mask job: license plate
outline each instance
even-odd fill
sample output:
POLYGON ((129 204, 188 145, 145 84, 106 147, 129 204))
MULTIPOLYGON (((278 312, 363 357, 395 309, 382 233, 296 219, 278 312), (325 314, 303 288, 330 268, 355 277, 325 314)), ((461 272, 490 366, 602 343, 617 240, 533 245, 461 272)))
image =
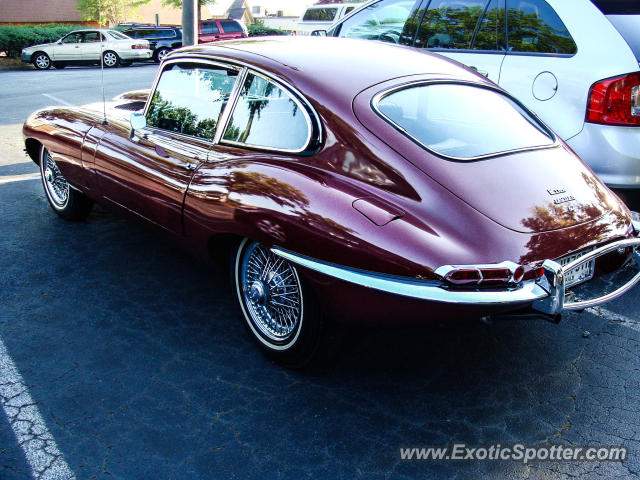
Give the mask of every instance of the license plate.
MULTIPOLYGON (((593 277, 594 273, 595 259, 594 259, 569 270, 564 272, 565 288, 569 288, 589 280, 593 277)), ((596 247, 571 255, 559 259, 558 263, 564 267, 575 260, 594 250, 596 247)))

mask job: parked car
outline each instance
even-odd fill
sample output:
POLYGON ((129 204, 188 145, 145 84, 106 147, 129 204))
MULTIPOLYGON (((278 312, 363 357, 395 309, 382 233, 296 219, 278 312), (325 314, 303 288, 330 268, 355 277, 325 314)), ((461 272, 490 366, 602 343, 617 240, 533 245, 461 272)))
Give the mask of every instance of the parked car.
POLYGON ((289 365, 305 364, 336 331, 335 318, 392 324, 504 313, 540 315, 555 321, 562 312, 598 305, 621 295, 639 281, 640 223, 563 141, 518 101, 489 80, 441 56, 371 41, 306 37, 262 38, 180 49, 165 57, 152 91, 128 93, 108 103, 106 126, 100 107, 51 107, 31 114, 24 126, 26 151, 40 167, 46 197, 54 211, 65 219, 83 219, 94 201, 157 226, 209 258, 228 258, 232 267, 233 289, 249 333, 266 353, 289 365))
POLYGON ((228 40, 248 37, 248 32, 247 28, 243 23, 236 20, 229 19, 223 20, 215 20, 204 20, 199 23, 199 30, 198 43, 207 43, 224 40, 228 40))
POLYGON ((134 60, 146 60, 152 57, 152 52, 149 48, 149 42, 145 40, 133 39, 116 30, 106 29, 88 29, 73 31, 55 42, 30 46, 21 51, 21 61, 31 63, 39 70, 45 70, 51 67, 58 68, 63 68, 69 65, 83 65, 100 64, 102 56, 103 65, 108 68, 131 64, 134 60))
POLYGON ((640 189, 640 74, 638 64, 640 60, 640 3, 600 0, 373 0, 336 24, 327 32, 331 36, 371 39, 397 43, 436 52, 467 65, 503 87, 536 113, 588 163, 606 184, 614 187, 640 189))
POLYGON ((336 3, 330 3, 328 4, 319 4, 308 7, 300 17, 296 29, 296 33, 302 35, 308 35, 312 32, 318 29, 326 29, 334 23, 348 14, 361 4, 349 3, 338 4, 336 3))
POLYGON ((156 62, 160 62, 171 50, 182 47, 182 31, 180 28, 171 26, 136 26, 123 32, 128 36, 135 39, 145 39, 149 41, 149 46, 153 53, 153 58, 156 62))

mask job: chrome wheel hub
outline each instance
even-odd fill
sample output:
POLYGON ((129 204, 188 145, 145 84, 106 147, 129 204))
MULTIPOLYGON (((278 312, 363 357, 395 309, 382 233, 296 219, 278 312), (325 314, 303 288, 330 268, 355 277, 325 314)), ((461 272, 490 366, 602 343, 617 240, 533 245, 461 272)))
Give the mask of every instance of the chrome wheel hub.
POLYGON ((65 206, 68 200, 69 194, 69 184, 61 173, 49 152, 45 150, 42 160, 43 164, 43 177, 44 183, 48 196, 58 209, 65 206))
POLYGON ((248 315, 261 334, 271 340, 277 342, 283 342, 296 335, 302 319, 302 299, 300 283, 297 273, 291 264, 284 259, 275 255, 267 248, 258 243, 253 243, 248 246, 240 264, 239 279, 248 315))

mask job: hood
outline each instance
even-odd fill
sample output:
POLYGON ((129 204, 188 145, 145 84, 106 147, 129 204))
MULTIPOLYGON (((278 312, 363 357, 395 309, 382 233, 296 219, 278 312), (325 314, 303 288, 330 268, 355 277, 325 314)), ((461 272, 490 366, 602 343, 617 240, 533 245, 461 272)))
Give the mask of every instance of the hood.
POLYGON ((53 45, 57 43, 57 41, 55 42, 43 43, 41 44, 31 45, 27 47, 26 46, 23 50, 28 51, 26 50, 36 49, 39 47, 49 46, 53 45))

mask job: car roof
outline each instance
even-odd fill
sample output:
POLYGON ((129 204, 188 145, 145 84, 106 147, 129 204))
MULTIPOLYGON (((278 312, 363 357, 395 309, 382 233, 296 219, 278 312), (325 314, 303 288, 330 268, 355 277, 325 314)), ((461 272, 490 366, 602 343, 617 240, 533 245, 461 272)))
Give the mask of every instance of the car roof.
POLYGON ((275 36, 271 37, 258 37, 205 44, 175 50, 166 59, 184 56, 215 57, 238 61, 274 74, 306 93, 307 86, 313 93, 313 97, 344 95, 353 97, 359 92, 375 84, 399 77, 440 74, 455 78, 481 82, 486 81, 463 66, 442 56, 398 45, 368 40, 327 37, 303 36, 275 36))

